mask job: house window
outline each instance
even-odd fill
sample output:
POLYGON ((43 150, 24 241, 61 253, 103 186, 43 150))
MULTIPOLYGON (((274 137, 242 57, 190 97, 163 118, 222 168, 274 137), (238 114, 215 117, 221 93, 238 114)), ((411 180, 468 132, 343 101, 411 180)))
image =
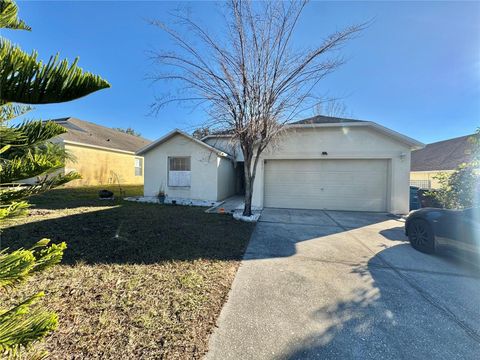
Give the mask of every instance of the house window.
POLYGON ((191 187, 191 166, 190 157, 169 157, 168 162, 168 186, 173 187, 191 187))
POLYGON ((143 172, 143 159, 141 158, 135 158, 135 176, 142 176, 143 172))

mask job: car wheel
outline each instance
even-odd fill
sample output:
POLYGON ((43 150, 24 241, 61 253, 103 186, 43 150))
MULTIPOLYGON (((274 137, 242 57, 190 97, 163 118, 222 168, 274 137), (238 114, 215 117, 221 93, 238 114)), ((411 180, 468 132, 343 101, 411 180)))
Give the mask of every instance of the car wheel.
POLYGON ((409 225, 408 230, 408 236, 410 243, 412 247, 422 252, 432 254, 435 250, 435 242, 433 230, 428 222, 424 220, 418 219, 413 219, 409 225))

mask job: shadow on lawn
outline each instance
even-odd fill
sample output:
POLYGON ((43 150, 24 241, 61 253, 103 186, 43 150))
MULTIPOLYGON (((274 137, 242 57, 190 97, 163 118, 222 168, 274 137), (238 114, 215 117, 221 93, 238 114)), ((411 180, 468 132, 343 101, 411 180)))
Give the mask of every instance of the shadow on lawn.
POLYGON ((64 255, 63 263, 72 264, 81 261, 88 263, 138 263, 147 264, 170 260, 185 260, 202 259, 241 260, 254 225, 233 220, 230 216, 206 214, 202 208, 130 203, 124 202, 112 208, 48 219, 7 227, 2 234, 2 246, 12 248, 27 247, 44 237, 49 238, 55 243, 66 241, 68 248, 64 255))
POLYGON ((33 205, 33 209, 57 210, 60 209, 69 209, 81 207, 92 207, 109 206, 121 204, 123 201, 122 196, 137 196, 143 194, 143 185, 132 185, 119 187, 118 185, 105 185, 103 186, 96 186, 73 188, 58 188, 41 195, 34 196, 29 200, 33 205), (104 189, 114 192, 114 200, 101 200, 98 196, 98 192, 103 189, 104 189))
MULTIPOLYGON (((247 260, 266 258, 293 256, 296 252, 296 243, 347 231, 355 231, 354 227, 346 230, 339 226, 314 226, 300 224, 296 225, 268 222, 257 228, 256 239, 262 239, 253 242, 245 253, 254 225, 233 220, 230 215, 206 214, 202 208, 179 206, 162 206, 155 204, 142 204, 118 200, 114 203, 102 202, 103 206, 113 205, 109 208, 96 210, 93 206, 86 212, 49 219, 42 219, 8 227, 2 233, 2 246, 14 249, 21 247, 29 247, 42 238, 49 238, 55 243, 65 241, 68 247, 64 255, 63 264, 74 264, 80 261, 90 264, 103 263, 138 263, 147 264, 173 260, 213 259, 224 260, 241 260, 244 254, 247 260), (298 232, 297 226, 302 228, 298 232)), ((358 227, 372 225, 391 219, 384 214, 362 214, 364 218, 358 227)), ((402 239, 402 231, 399 226, 382 235, 395 242, 402 239)), ((63 201, 64 207, 72 208, 72 201, 63 201)), ((56 203, 50 194, 49 204, 56 203)), ((40 209, 49 209, 49 206, 39 205, 40 209)), ((348 212, 336 216, 349 216, 348 212)), ((98 200, 89 198, 90 202, 98 200)), ((76 205, 80 200, 74 199, 76 205)))

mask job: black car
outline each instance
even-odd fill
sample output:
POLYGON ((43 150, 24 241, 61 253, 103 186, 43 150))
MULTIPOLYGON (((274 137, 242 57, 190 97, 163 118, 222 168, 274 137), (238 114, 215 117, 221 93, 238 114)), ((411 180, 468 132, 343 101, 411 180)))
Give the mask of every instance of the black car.
POLYGON ((423 208, 409 213, 405 223, 405 233, 408 237, 412 247, 422 252, 429 253, 433 253, 443 248, 448 249, 459 255, 464 255, 478 259, 480 255, 480 208, 472 208, 460 210, 453 210, 433 208, 423 208))

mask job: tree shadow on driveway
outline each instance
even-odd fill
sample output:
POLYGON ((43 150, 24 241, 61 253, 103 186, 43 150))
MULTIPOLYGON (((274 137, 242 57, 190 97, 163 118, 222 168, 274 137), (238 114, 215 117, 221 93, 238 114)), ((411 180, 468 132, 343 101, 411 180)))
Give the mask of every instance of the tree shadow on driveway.
POLYGON ((245 254, 245 260, 251 260, 267 258, 288 257, 297 254, 302 251, 308 256, 317 254, 321 257, 326 253, 330 252, 334 255, 343 256, 346 250, 351 253, 356 252, 361 253, 366 251, 359 243, 352 241, 350 234, 361 234, 357 236, 368 238, 380 235, 388 242, 387 248, 397 242, 403 242, 407 240, 404 234, 403 226, 398 226, 399 220, 386 213, 369 213, 313 210, 265 209, 245 254))
POLYGON ((480 352, 480 310, 478 303, 480 296, 480 278, 476 277, 475 269, 465 268, 454 260, 422 254, 415 251, 407 244, 398 244, 380 252, 369 261, 367 265, 353 268, 352 273, 357 274, 363 279, 364 286, 353 289, 349 297, 320 308, 309 316, 314 321, 324 325, 322 330, 292 345, 278 358, 287 359, 421 359, 477 359, 480 352), (392 259, 405 256, 406 252, 417 261, 422 261, 431 266, 407 270, 400 270, 385 263, 384 259, 392 259))

